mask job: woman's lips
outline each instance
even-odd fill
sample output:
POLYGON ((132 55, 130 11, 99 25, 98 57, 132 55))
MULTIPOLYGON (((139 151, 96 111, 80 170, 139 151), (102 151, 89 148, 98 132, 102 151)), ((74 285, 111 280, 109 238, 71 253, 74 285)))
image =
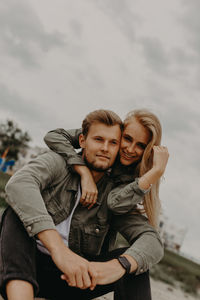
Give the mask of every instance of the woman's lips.
POLYGON ((123 151, 121 152, 121 156, 127 160, 131 160, 135 158, 137 156, 130 155, 126 153, 123 151))

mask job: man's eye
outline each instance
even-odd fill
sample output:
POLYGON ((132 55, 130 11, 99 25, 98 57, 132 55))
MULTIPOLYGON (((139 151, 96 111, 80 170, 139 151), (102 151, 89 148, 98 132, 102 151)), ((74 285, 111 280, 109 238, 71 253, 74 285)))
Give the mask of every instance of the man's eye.
POLYGON ((103 140, 99 137, 96 137, 95 139, 96 141, 100 141, 103 140))
POLYGON ((116 142, 118 141, 112 141, 111 143, 115 145, 119 144, 116 142))

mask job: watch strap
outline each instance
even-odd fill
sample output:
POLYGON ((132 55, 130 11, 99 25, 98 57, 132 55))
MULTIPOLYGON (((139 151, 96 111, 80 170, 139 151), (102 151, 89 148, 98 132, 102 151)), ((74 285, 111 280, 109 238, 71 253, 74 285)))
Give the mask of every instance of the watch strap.
POLYGON ((131 265, 127 258, 124 256, 120 256, 117 258, 119 262, 126 271, 126 274, 129 274, 130 273, 131 265))

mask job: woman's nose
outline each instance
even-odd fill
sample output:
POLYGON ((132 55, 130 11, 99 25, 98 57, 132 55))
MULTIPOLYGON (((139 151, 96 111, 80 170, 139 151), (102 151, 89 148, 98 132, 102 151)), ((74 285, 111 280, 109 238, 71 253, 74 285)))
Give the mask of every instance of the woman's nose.
POLYGON ((135 143, 132 143, 128 148, 129 153, 135 153, 136 151, 136 147, 135 143))

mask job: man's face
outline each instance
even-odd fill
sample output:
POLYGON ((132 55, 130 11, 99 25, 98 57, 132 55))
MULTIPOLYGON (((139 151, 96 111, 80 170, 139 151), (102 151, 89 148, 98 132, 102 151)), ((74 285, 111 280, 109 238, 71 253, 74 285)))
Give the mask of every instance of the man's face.
POLYGON ((96 123, 91 124, 87 137, 80 135, 80 139, 79 141, 80 145, 83 150, 83 156, 87 164, 90 169, 99 172, 103 172, 110 168, 113 164, 117 155, 119 149, 121 136, 121 130, 119 125, 109 126, 102 123, 96 123))

